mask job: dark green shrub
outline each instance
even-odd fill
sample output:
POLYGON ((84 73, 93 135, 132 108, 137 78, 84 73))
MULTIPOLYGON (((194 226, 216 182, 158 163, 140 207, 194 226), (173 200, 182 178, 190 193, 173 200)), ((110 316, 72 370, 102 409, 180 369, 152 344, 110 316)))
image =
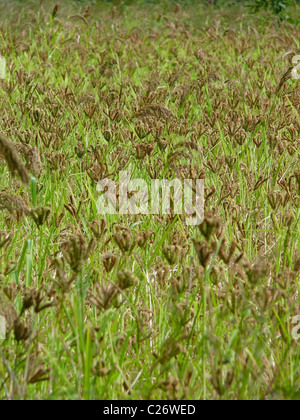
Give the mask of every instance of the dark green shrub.
POLYGON ((253 0, 251 5, 250 3, 250 7, 254 12, 258 12, 263 9, 268 10, 273 12, 281 19, 289 19, 289 17, 286 13, 286 11, 287 7, 296 3, 292 0, 253 0))

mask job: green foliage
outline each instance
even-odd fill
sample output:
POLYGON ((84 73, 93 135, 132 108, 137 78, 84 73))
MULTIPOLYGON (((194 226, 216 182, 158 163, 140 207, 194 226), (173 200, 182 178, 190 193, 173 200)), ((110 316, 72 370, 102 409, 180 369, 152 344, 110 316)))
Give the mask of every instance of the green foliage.
POLYGON ((266 10, 270 10, 278 16, 281 20, 286 19, 290 19, 290 17, 286 14, 286 10, 288 6, 292 5, 294 2, 290 0, 253 0, 251 5, 250 6, 251 10, 255 12, 256 13, 262 10, 262 9, 266 10))

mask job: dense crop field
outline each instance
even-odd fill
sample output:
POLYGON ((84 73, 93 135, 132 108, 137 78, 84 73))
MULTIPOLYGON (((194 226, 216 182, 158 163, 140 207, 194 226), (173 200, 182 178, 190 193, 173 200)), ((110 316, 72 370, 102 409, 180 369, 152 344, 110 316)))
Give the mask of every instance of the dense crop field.
POLYGON ((0 2, 0 54, 6 59, 6 76, 0 83, 0 316, 6 320, 6 338, 0 341, 0 399, 298 399, 300 395, 300 343, 297 339, 299 319, 300 217, 300 89, 292 60, 300 51, 297 11, 292 11, 295 23, 281 22, 267 14, 253 15, 242 5, 216 9, 202 4, 179 5, 173 2, 114 4, 108 2, 78 3, 65 1, 58 7, 48 2, 0 2), (152 179, 205 179, 205 218, 200 226, 188 226, 186 213, 176 215, 172 205, 170 214, 145 215, 99 214, 97 183, 106 177, 118 183, 119 171, 130 170, 132 178, 143 179, 150 185, 152 179))

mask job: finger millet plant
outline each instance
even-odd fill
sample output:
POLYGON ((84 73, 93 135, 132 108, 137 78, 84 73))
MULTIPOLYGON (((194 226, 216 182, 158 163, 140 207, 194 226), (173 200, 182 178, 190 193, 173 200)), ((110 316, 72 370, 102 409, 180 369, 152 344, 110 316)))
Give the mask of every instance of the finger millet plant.
POLYGON ((300 343, 292 337, 293 317, 300 315, 299 295, 300 245, 299 211, 300 197, 300 82, 292 77, 292 58, 300 51, 298 25, 251 15, 239 6, 229 9, 205 9, 202 4, 188 6, 172 3, 119 5, 97 2, 90 4, 63 2, 60 6, 50 2, 0 2, 0 53, 6 60, 7 78, 0 81, 0 315, 6 319, 7 335, 0 343, 0 399, 296 399, 300 397, 300 343), (118 183, 120 170, 130 169, 133 179, 205 179, 205 220, 199 227, 187 226, 186 215, 99 215, 97 211, 97 183, 106 177, 118 183))

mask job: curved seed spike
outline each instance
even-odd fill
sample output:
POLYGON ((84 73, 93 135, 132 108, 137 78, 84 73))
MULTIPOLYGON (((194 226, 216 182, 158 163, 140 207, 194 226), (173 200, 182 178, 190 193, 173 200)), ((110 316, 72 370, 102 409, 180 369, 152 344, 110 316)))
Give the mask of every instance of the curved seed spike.
POLYGON ((5 160, 13 177, 16 172, 22 182, 29 185, 29 173, 21 159, 21 158, 15 147, 13 142, 4 135, 0 133, 0 155, 2 155, 5 160))

